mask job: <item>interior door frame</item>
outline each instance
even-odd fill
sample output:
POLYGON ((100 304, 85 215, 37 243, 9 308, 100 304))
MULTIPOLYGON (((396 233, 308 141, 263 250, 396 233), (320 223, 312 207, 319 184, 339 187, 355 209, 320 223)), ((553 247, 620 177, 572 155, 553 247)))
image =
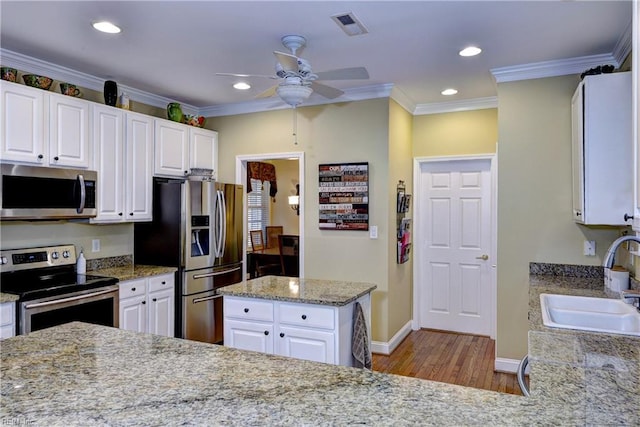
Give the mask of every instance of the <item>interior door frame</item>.
MULTIPOLYGON (((490 337, 496 340, 497 332, 497 165, 497 154, 485 154, 454 156, 440 156, 418 157, 414 158, 414 173, 413 180, 414 198, 412 214, 414 221, 414 240, 422 237, 424 224, 421 223, 418 208, 421 202, 421 197, 423 189, 421 185, 421 168, 422 164, 435 163, 486 160, 490 160, 491 194, 491 234, 489 255, 491 260, 490 271, 491 292, 490 299, 490 337)), ((422 282, 421 264, 418 260, 422 259, 422 247, 414 242, 413 249, 414 254, 413 271, 413 309, 412 330, 420 330, 420 310, 419 303, 421 295, 421 289, 417 284, 422 282)))
MULTIPOLYGON (((305 157, 304 152, 282 152, 280 153, 268 153, 241 155, 236 155, 236 184, 240 184, 246 187, 247 162, 254 161, 260 161, 280 159, 289 160, 298 160, 299 176, 298 175, 299 187, 299 270, 299 277, 304 278, 304 228, 305 211, 304 207, 305 171, 305 157)), ((243 231, 243 262, 246 266, 247 250, 247 233, 243 231)), ((245 190, 243 204, 243 224, 247 224, 247 193, 245 190)), ((243 279, 246 280, 246 268, 244 268, 243 275, 243 279)))

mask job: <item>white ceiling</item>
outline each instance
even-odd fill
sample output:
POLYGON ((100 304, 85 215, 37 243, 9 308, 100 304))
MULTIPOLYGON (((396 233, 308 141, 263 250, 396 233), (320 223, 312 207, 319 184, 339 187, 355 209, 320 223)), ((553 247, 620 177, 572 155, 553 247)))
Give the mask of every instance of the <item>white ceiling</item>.
MULTIPOLYGON (((595 64, 611 63, 617 66, 631 47, 631 1, 278 1, 2 1, 0 1, 2 65, 14 65, 23 55, 59 67, 57 74, 97 79, 95 86, 107 79, 115 80, 122 87, 176 101, 201 111, 249 103, 254 97, 274 84, 274 80, 255 78, 247 79, 253 87, 248 91, 237 91, 230 86, 239 78, 215 76, 215 72, 228 72, 273 75, 275 61, 272 50, 286 51, 279 40, 285 34, 300 34, 308 39, 307 47, 297 54, 311 62, 315 72, 362 65, 369 70, 370 80, 322 82, 346 91, 345 100, 352 94, 391 88, 409 109, 431 104, 465 102, 496 97, 495 76, 512 71, 566 73, 567 66, 574 67, 573 73, 580 73, 595 64), (353 12, 369 30, 368 34, 348 37, 330 17, 342 12, 353 12), (97 33, 89 24, 106 18, 124 29, 118 36, 97 33), (470 58, 460 57, 457 52, 469 44, 483 48, 483 54, 470 58), (450 98, 439 93, 447 87, 455 87, 460 92, 450 98)), ((322 102, 315 93, 308 103, 322 102)))

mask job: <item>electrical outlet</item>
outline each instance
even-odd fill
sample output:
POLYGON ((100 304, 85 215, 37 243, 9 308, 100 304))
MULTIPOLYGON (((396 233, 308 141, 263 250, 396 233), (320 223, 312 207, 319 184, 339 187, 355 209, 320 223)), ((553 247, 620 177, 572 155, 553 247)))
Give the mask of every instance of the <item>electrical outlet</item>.
POLYGON ((595 241, 584 241, 584 247, 583 254, 586 256, 595 256, 596 254, 596 245, 595 241))
POLYGON ((100 252, 101 248, 101 244, 100 239, 93 239, 92 242, 92 252, 100 252))

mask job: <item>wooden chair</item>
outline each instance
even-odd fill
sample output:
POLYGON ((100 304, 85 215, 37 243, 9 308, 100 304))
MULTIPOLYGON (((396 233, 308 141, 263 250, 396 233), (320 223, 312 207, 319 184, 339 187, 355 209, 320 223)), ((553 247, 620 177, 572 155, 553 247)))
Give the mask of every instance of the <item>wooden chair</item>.
POLYGON ((266 236, 267 248, 273 248, 278 247, 278 235, 283 234, 283 226, 266 226, 266 236))
POLYGON ((281 235, 278 236, 282 275, 286 276, 299 277, 299 235, 281 235))
MULTIPOLYGON (((281 274, 281 264, 273 263, 267 263, 262 261, 260 256, 256 254, 255 258, 255 269, 257 277, 268 275, 277 275, 281 274)), ((254 252, 258 253, 264 251, 265 247, 262 232, 261 230, 251 230, 250 233, 251 244, 254 252)))

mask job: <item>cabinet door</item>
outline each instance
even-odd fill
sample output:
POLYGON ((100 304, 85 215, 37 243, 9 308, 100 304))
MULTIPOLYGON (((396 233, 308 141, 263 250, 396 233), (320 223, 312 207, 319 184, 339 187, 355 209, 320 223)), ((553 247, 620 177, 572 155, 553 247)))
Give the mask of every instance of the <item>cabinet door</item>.
POLYGON ((289 327, 280 325, 278 333, 276 354, 301 359, 332 364, 336 362, 335 353, 335 334, 331 332, 308 329, 289 327))
POLYGON ((147 332, 147 311, 146 296, 144 295, 119 300, 119 324, 121 329, 139 332, 147 332))
POLYGON ((150 291, 148 299, 149 314, 148 332, 153 334, 174 337, 174 312, 175 300, 173 288, 161 291, 151 292, 150 291))
POLYGON ((0 304, 0 339, 3 339, 15 336, 15 302, 7 302, 0 304))
POLYGON ((188 145, 189 131, 188 126, 165 120, 155 119, 155 128, 154 167, 154 174, 158 175, 173 176, 185 176, 188 172, 188 145))
POLYGON ((633 129, 635 153, 635 177, 634 181, 635 189, 635 208, 633 226, 633 231, 640 231, 640 53, 640 23, 640 6, 636 0, 633 4, 633 27, 632 31, 633 37, 632 51, 637 53, 632 56, 632 63, 631 67, 633 74, 632 87, 633 107, 633 129))
POLYGON ((64 95, 49 94, 49 131, 50 135, 49 144, 50 151, 49 162, 51 166, 64 166, 82 168, 88 168, 90 161, 89 126, 89 102, 64 95))
POLYGON ((190 128, 190 168, 203 169, 210 169, 217 172, 217 150, 218 136, 217 132, 198 128, 190 128))
POLYGON ((573 96, 571 106, 572 140, 572 156, 573 216, 575 222, 583 222, 584 200, 584 160, 583 117, 583 84, 581 81, 573 96))
POLYGON ((47 153, 44 142, 46 138, 44 134, 44 98, 43 91, 12 83, 2 82, 0 86, 1 90, 0 111, 1 116, 0 121, 1 156, 4 161, 14 161, 35 164, 45 164, 47 153))
POLYGON ((90 222, 119 222, 123 220, 124 212, 124 179, 123 175, 124 167, 123 113, 111 107, 95 105, 92 108, 92 122, 93 136, 92 141, 94 149, 94 163, 93 167, 98 171, 99 183, 97 190, 97 205, 98 213, 96 218, 90 222))
POLYGON ((125 163, 126 171, 125 202, 126 210, 125 215, 128 221, 152 221, 152 179, 153 173, 152 169, 153 155, 153 119, 147 116, 131 113, 126 113, 126 150, 125 163))
POLYGON ((230 320, 225 316, 224 323, 224 345, 235 348, 240 349, 272 354, 274 349, 273 332, 273 324, 260 322, 249 322, 230 320))

